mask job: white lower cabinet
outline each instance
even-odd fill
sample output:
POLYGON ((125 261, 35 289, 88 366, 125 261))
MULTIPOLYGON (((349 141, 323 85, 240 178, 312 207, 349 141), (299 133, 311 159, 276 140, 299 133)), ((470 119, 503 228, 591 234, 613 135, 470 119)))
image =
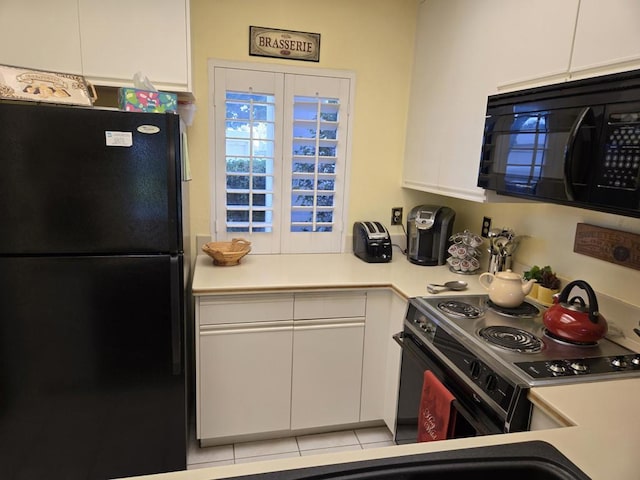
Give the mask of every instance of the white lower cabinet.
POLYGON ((367 311, 364 350, 361 409, 360 422, 384 420, 390 430, 394 430, 399 379, 401 349, 392 339, 393 335, 402 330, 402 324, 407 303, 405 299, 389 289, 371 291, 367 292, 367 311))
POLYGON ((300 429, 354 423, 359 422, 365 318, 355 319, 311 320, 296 322, 293 339, 293 373, 292 386, 291 429, 300 429))
POLYGON ((574 425, 572 423, 559 414, 549 409, 545 406, 539 406, 534 403, 530 423, 530 430, 534 431, 565 427, 574 425))
POLYGON ((403 330, 403 325, 407 310, 407 300, 393 293, 390 293, 391 299, 389 321, 387 322, 388 334, 385 338, 385 342, 387 349, 385 368, 384 397, 384 410, 383 417, 386 424, 390 431, 395 434, 398 396, 400 379, 401 360, 402 351, 399 345, 393 340, 393 336, 403 330))
POLYGON ((363 345, 367 296, 366 292, 321 292, 295 294, 294 305, 293 369, 292 385, 291 426, 294 430, 354 423, 359 421, 362 377, 363 345))
POLYGON ((226 437, 290 429, 290 402, 293 328, 292 321, 284 322, 267 322, 268 324, 253 324, 200 331, 200 349, 199 362, 200 438, 226 437))
MULTIPOLYGON (((255 294, 196 296, 196 371, 197 437, 209 444, 250 437, 263 438, 272 432, 297 431, 356 424, 360 422, 382 422, 388 407, 385 389, 389 388, 387 354, 389 343, 390 313, 395 312, 392 291, 385 290, 255 294)), ((392 374, 391 388, 398 388, 392 374)))

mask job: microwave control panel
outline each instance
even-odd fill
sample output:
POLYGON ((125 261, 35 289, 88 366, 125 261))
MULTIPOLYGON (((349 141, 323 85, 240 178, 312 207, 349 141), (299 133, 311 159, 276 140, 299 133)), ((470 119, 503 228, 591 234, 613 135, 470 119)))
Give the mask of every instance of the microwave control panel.
POLYGON ((599 187, 637 191, 640 169, 640 113, 612 113, 608 118, 606 144, 598 182, 599 187))

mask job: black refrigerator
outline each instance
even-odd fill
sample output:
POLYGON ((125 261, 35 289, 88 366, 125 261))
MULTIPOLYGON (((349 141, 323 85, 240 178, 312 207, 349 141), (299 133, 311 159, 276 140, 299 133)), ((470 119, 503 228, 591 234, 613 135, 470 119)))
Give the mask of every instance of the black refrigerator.
POLYGON ((1 102, 0 107, 0 478, 4 480, 88 480, 113 478, 186 469, 187 409, 185 330, 185 291, 188 263, 184 256, 181 147, 178 115, 121 112, 116 110, 1 102))

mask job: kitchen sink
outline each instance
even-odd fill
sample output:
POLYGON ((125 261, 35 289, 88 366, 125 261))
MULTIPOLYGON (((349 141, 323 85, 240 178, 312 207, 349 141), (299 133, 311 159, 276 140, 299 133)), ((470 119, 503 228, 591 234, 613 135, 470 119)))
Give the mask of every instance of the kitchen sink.
POLYGON ((493 480, 584 480, 590 478, 549 443, 538 441, 518 443, 421 454, 331 465, 305 468, 237 477, 246 480, 380 480, 386 479, 401 480, 435 480, 457 478, 472 478, 476 480, 486 478, 493 480))

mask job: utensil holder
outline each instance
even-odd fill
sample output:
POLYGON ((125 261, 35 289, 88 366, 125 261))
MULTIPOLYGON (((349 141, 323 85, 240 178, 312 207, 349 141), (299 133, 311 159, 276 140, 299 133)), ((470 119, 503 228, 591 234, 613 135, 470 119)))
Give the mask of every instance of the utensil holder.
POLYGON ((505 271, 511 269, 512 263, 512 256, 510 255, 491 254, 488 268, 488 272, 494 274, 501 271, 505 271))

